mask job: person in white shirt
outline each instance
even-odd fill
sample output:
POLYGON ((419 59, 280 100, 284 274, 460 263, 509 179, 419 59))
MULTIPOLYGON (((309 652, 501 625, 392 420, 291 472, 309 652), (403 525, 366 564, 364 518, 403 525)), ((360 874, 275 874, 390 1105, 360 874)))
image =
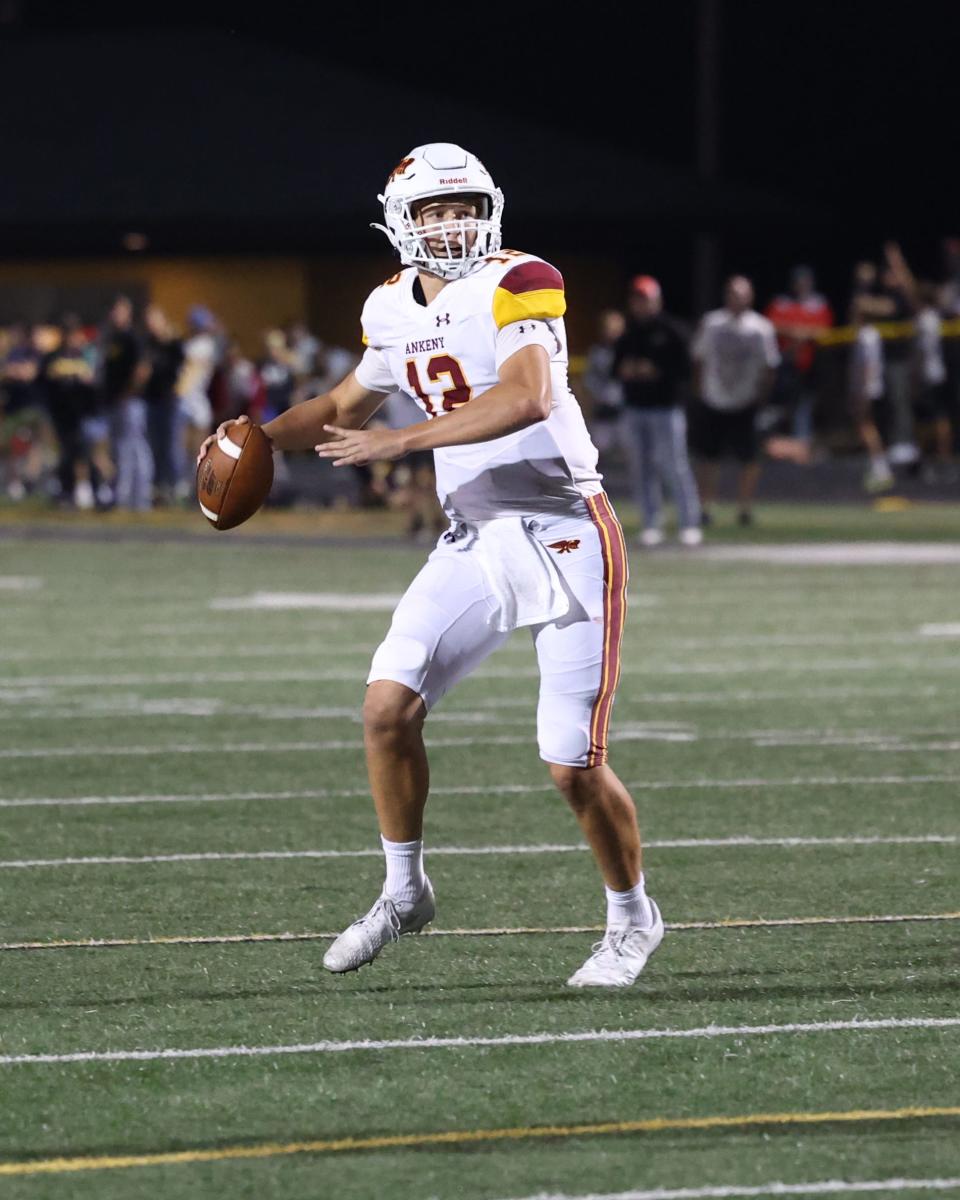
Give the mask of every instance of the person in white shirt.
POLYGON ((552 780, 571 805, 607 887, 607 933, 567 984, 616 988, 634 983, 664 934, 657 905, 646 896, 635 807, 627 790, 607 763, 608 726, 617 685, 628 571, 622 530, 606 495, 581 409, 568 385, 564 283, 558 269, 534 255, 500 248, 501 192, 476 156, 451 143, 415 147, 390 173, 382 197, 385 233, 400 257, 402 268, 371 293, 360 317, 366 349, 359 365, 329 392, 293 407, 263 427, 277 450, 311 448, 340 468, 394 460, 419 451, 433 451, 438 495, 450 524, 394 612, 390 630, 373 657, 364 707, 367 764, 386 862, 386 882, 376 904, 328 947, 323 964, 334 973, 350 972, 371 961, 402 934, 415 933, 435 917, 433 890, 423 868, 423 816, 430 779, 422 727, 433 705, 505 642, 513 628, 530 627, 541 677, 536 739, 552 780), (363 428, 391 392, 399 389, 415 400, 426 419, 400 429, 363 428))
POLYGON ((885 368, 883 342, 879 331, 869 322, 870 300, 855 295, 850 308, 850 322, 856 330, 850 351, 848 377, 851 417, 858 435, 868 455, 869 463, 863 485, 868 492, 876 492, 890 489, 894 481, 882 438, 874 418, 875 406, 884 396, 885 384, 885 368))
POLYGON ((705 524, 710 524, 710 507, 715 497, 718 462, 730 454, 740 463, 738 486, 739 524, 752 524, 752 503, 760 473, 756 413, 770 392, 780 357, 773 324, 753 309, 754 293, 751 282, 744 276, 732 276, 726 283, 723 308, 705 314, 692 346, 695 369, 694 389, 698 399, 693 409, 690 442, 698 461, 697 474, 705 524))
POLYGON ((952 464, 954 434, 948 384, 948 375, 943 343, 941 309, 942 291, 935 283, 924 281, 918 284, 917 293, 919 309, 915 317, 914 363, 915 377, 915 404, 918 423, 932 433, 932 455, 925 453, 923 476, 926 482, 955 482, 956 475, 952 464))

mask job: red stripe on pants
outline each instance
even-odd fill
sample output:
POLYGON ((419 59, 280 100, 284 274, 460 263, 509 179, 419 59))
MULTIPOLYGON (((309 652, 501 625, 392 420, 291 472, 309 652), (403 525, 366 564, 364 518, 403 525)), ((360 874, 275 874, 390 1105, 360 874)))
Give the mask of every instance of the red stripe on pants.
POLYGON ((591 712, 590 737, 587 767, 605 764, 607 757, 607 738, 612 709, 621 669, 621 644, 626 612, 628 569, 625 543, 621 527, 605 495, 601 494, 587 499, 588 509, 599 536, 603 563, 604 607, 604 640, 600 687, 591 712))

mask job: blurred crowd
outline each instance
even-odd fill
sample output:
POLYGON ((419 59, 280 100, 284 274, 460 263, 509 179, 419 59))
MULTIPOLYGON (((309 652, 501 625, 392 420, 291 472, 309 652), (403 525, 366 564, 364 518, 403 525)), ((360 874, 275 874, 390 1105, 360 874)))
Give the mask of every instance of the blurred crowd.
POLYGON ((801 466, 852 452, 864 458, 863 488, 881 494, 907 474, 931 485, 956 484, 960 414, 960 239, 944 242, 944 272, 941 280, 917 280, 897 243, 886 243, 880 261, 856 263, 839 323, 834 306, 817 289, 814 270, 803 264, 792 269, 785 290, 758 309, 751 280, 739 274, 725 281, 721 307, 705 314, 694 327, 666 312, 660 282, 644 274, 631 280, 624 307, 602 312, 582 381, 590 402, 593 436, 603 455, 623 454, 642 524, 641 545, 654 546, 662 543, 664 492, 676 503, 680 542, 699 545, 702 527, 711 524, 719 464, 726 458, 737 463, 737 520, 745 526, 753 522, 753 500, 764 459, 788 460, 801 466))
MULTIPOLYGON (((200 443, 221 420, 245 413, 258 422, 266 421, 299 401, 330 387, 355 366, 356 356, 343 348, 325 344, 298 321, 265 332, 260 356, 248 357, 206 306, 191 306, 183 332, 177 331, 162 308, 151 304, 138 322, 130 299, 118 296, 101 326, 91 326, 72 313, 53 324, 16 324, 0 331, 0 468, 7 497, 16 502, 34 494, 71 508, 104 510, 116 507, 137 511, 192 499, 195 489, 195 459, 200 443)), ((279 458, 275 494, 282 500, 289 478, 279 458)))
MULTIPOLYGON (((780 459, 803 465, 853 453, 864 459, 863 486, 869 492, 883 492, 906 472, 930 484, 956 483, 960 398, 960 238, 944 242, 944 270, 939 280, 917 279, 897 244, 887 243, 878 261, 855 264, 847 296, 833 305, 819 292, 812 268, 794 267, 783 291, 759 307, 751 281, 740 274, 726 281, 720 306, 692 325, 669 312, 659 281, 645 274, 631 280, 623 307, 602 312, 596 340, 582 360, 572 362, 572 382, 583 403, 604 469, 620 458, 641 517, 641 544, 654 547, 664 539, 664 501, 676 504, 679 541, 695 546, 712 519, 719 464, 729 458, 737 464, 737 519, 747 526, 764 459, 780 459)), ((358 354, 322 340, 298 319, 264 332, 259 353, 250 357, 208 308, 194 304, 179 331, 156 304, 137 315, 129 298, 118 296, 102 323, 92 325, 72 313, 49 325, 14 324, 0 330, 0 484, 9 502, 35 497, 67 508, 146 511, 157 506, 193 502, 196 448, 220 421, 243 414, 260 423, 336 383, 357 363, 358 354)), ((350 487, 336 497, 345 503, 402 508, 410 533, 429 537, 441 523, 429 456, 352 470, 350 487)), ((397 427, 421 418, 411 398, 391 395, 377 419, 397 427)), ((273 504, 292 503, 298 485, 284 456, 276 455, 273 504)))

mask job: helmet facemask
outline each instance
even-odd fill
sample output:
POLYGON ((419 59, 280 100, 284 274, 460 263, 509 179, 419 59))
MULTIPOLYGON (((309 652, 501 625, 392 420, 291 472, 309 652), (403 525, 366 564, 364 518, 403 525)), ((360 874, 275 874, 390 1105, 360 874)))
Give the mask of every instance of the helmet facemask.
POLYGON ((412 266, 448 280, 461 278, 477 268, 486 256, 499 250, 501 246, 501 219, 504 198, 498 188, 487 191, 441 191, 418 197, 381 195, 377 198, 383 203, 385 225, 373 225, 386 235, 406 266, 412 266), (417 224, 417 213, 426 204, 446 200, 459 200, 476 205, 477 216, 421 225, 417 224), (440 244, 431 249, 430 241, 440 244))

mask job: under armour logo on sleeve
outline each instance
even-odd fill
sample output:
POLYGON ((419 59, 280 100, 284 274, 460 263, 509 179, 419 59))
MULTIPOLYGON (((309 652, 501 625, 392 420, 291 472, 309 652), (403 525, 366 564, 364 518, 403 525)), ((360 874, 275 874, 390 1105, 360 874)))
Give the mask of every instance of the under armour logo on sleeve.
POLYGON ((447 324, 448 326, 451 322, 450 313, 446 313, 444 314, 436 316, 436 324, 438 328, 442 324, 447 324))

